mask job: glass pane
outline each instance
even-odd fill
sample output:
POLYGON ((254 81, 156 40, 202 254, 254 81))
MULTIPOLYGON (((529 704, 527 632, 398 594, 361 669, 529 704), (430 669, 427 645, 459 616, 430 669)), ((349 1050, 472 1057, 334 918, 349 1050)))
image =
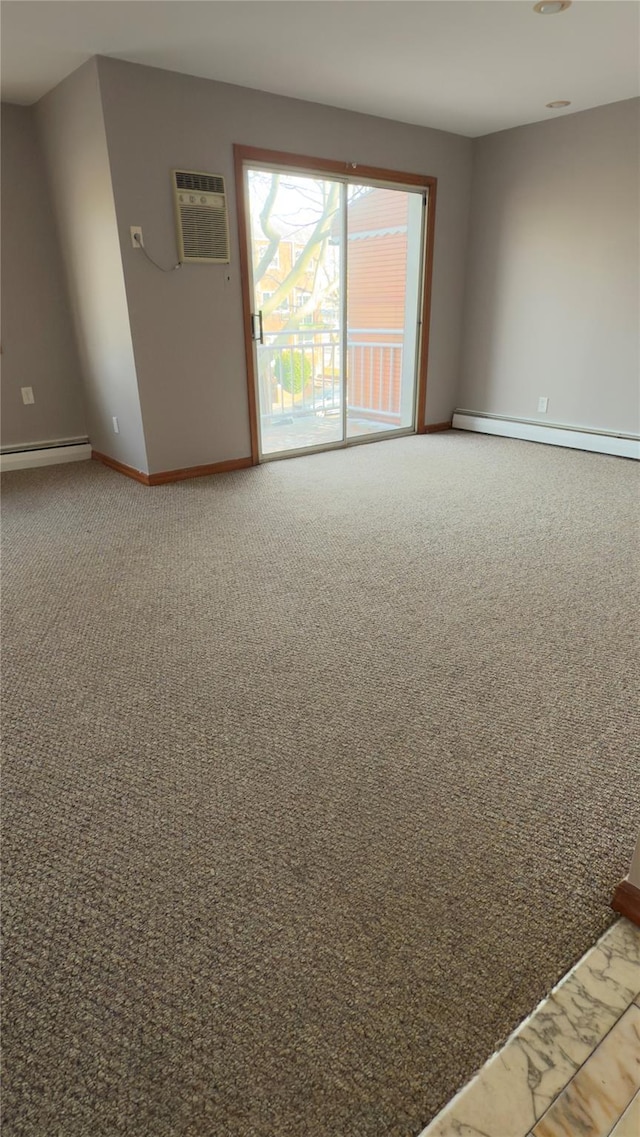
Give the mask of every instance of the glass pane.
POLYGON ((267 455, 343 441, 342 388, 342 218, 344 187, 340 182, 279 171, 250 169, 248 173, 252 259, 255 311, 263 311, 263 344, 257 344, 259 417, 262 455, 267 455))
POLYGON ((347 269, 347 438, 391 431, 410 429, 414 426, 417 332, 420 297, 423 208, 423 193, 351 184, 348 188, 347 224, 348 244, 347 269))

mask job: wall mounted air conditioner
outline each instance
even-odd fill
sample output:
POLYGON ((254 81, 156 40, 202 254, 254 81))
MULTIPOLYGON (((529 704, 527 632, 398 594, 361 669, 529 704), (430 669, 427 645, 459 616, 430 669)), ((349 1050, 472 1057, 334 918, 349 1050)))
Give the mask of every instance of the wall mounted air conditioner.
POLYGON ((173 179, 176 214, 179 261, 193 263, 230 263, 228 214, 224 180, 222 176, 191 171, 173 170, 173 179))

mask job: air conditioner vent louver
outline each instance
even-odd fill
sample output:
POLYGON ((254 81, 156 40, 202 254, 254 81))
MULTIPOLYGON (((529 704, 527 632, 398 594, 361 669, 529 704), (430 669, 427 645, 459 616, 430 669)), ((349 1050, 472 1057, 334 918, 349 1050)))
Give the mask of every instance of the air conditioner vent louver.
POLYGON ((225 190, 223 177, 219 176, 180 171, 176 171, 175 175, 177 188, 180 189, 224 194, 225 190))
POLYGON ((227 206, 224 177, 191 171, 174 171, 174 193, 176 212, 179 258, 180 262, 229 263, 229 234, 227 206))

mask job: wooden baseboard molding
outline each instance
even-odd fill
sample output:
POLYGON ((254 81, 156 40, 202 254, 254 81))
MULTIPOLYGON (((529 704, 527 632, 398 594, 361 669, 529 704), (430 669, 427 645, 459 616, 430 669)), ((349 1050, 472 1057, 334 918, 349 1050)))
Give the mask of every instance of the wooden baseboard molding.
POLYGON ((253 465, 252 456, 229 460, 211 464, 171 470, 155 473, 148 475, 148 484, 152 486, 165 484, 187 479, 206 476, 248 468, 253 465))
POLYGON ((145 485, 149 485, 149 475, 142 471, 136 469, 118 461, 100 452, 93 450, 91 455, 92 459, 98 461, 112 469, 129 477, 145 485))
POLYGON ((628 879, 624 879, 615 889, 611 903, 613 910, 624 916, 640 927, 640 888, 631 883, 628 879))
POLYGON ((91 458, 91 446, 87 443, 52 445, 16 451, 6 452, 0 456, 0 471, 5 472, 12 470, 23 469, 87 460, 91 458))
POLYGON ((454 429, 513 438, 623 457, 640 459, 640 439, 636 436, 577 428, 560 424, 545 424, 535 421, 520 419, 510 419, 478 412, 460 410, 455 412, 452 423, 454 429))
POLYGON ((430 424, 426 424, 424 428, 424 433, 432 433, 446 431, 452 429, 452 423, 450 419, 449 421, 430 424))
POLYGON ((211 464, 164 471, 148 474, 120 462, 94 450, 90 456, 111 468, 147 486, 157 486, 192 478, 212 475, 247 468, 253 465, 252 457, 239 458, 211 464))

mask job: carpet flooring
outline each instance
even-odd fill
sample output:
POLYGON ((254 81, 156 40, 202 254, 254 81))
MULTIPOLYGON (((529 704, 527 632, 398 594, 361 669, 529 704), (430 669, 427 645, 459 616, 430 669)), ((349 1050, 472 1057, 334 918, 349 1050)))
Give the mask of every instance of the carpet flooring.
POLYGON ((413 1137, 612 920, 609 895, 628 867, 640 821, 634 657, 638 604, 638 469, 631 461, 521 442, 453 433, 391 441, 150 489, 91 462, 12 473, 3 478, 4 720, 4 1137, 413 1137))

